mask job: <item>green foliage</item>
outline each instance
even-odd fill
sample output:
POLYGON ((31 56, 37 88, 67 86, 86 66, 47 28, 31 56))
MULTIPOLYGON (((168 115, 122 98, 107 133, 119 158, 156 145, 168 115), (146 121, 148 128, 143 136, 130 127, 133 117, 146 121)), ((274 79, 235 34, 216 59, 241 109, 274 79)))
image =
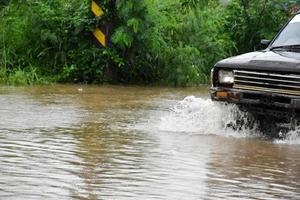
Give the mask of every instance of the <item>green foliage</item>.
POLYGON ((224 7, 215 1, 166 1, 162 4, 159 0, 149 1, 151 19, 155 25, 152 31, 155 38, 149 46, 153 48, 152 55, 157 58, 160 66, 160 73, 162 82, 177 85, 197 85, 208 81, 209 72, 216 61, 229 55, 234 44, 230 39, 228 33, 225 33, 222 21, 224 16, 224 7), (186 4, 191 2, 190 7, 186 4))
POLYGON ((49 79, 48 81, 47 77, 40 77, 37 71, 38 71, 38 69, 32 66, 30 66, 24 69, 18 68, 11 69, 7 69, 4 67, 0 68, 0 82, 1 84, 14 85, 27 85, 40 84, 44 84, 49 83, 49 79))
POLYGON ((148 6, 145 0, 129 0, 125 1, 118 1, 117 6, 118 15, 115 20, 116 22, 116 29, 112 39, 114 45, 116 50, 124 62, 124 66, 116 68, 116 72, 118 75, 119 82, 134 83, 152 83, 160 79, 157 75, 159 66, 154 62, 156 59, 152 53, 152 49, 148 46, 151 45, 151 40, 156 38, 153 32, 153 24, 149 17, 148 6))
POLYGON ((99 83, 107 82, 118 83, 139 83, 146 84, 158 83, 179 86, 196 85, 208 82, 209 71, 218 60, 236 54, 259 49, 259 41, 263 38, 272 38, 278 29, 288 18, 288 11, 291 3, 283 0, 272 1, 268 0, 231 0, 226 7, 217 0, 120 0, 116 1, 106 0, 100 1, 106 14, 97 18, 93 17, 90 10, 90 0, 53 0, 49 1, 35 0, 5 0, 0 2, 0 82, 6 84, 25 84, 42 83, 51 81, 70 82, 99 83), (93 44, 91 33, 94 28, 105 23, 114 23, 114 32, 111 38, 110 48, 102 49, 98 48, 93 44))
MULTIPOLYGON (((22 70, 32 65, 37 66, 39 74, 47 77, 52 76, 53 80, 59 81, 104 82, 103 73, 110 62, 110 58, 107 53, 105 54, 103 49, 98 49, 91 41, 91 27, 95 22, 90 13, 90 1, 60 0, 45 1, 37 0, 28 0, 21 3, 17 1, 13 1, 4 9, 3 16, 0 21, 2 44, 0 47, 2 60, 0 64, 6 67, 13 72, 15 68, 22 70)), ((17 77, 21 77, 21 73, 17 73, 17 77)))
POLYGON ((271 39, 275 36, 276 33, 286 21, 289 16, 289 10, 291 2, 284 0, 253 0, 249 1, 243 0, 232 0, 226 11, 226 31, 231 34, 231 39, 236 42, 237 49, 237 53, 242 53, 251 51, 256 50, 260 48, 260 40, 264 38, 271 39))
POLYGON ((9 4, 10 0, 0 0, 0 10, 1 8, 2 7, 7 6, 9 4))

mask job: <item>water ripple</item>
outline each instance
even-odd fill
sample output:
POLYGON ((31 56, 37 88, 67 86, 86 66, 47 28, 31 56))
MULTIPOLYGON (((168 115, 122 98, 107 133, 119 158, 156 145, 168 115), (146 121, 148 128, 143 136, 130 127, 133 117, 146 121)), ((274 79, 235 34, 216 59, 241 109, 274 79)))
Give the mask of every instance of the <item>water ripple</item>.
POLYGON ((193 90, 158 88, 103 86, 83 86, 79 93, 78 86, 70 86, 50 87, 46 86, 29 89, 7 89, 1 93, 0 104, 0 199, 125 199, 156 199, 161 200, 178 199, 182 200, 203 199, 207 200, 230 199, 268 199, 272 200, 283 199, 300 199, 300 152, 299 145, 292 145, 285 141, 275 142, 256 137, 255 130, 244 129, 237 132, 227 129, 224 125, 232 119, 235 107, 212 103, 199 88, 193 90), (177 101, 188 94, 193 94, 201 97, 190 97, 177 101))

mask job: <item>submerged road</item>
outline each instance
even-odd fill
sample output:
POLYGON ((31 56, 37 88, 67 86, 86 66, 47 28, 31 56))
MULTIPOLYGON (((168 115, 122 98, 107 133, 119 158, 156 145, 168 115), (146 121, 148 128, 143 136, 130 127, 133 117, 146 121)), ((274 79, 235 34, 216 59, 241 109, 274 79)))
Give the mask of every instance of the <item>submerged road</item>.
POLYGON ((234 107, 217 104, 209 100, 207 87, 182 89, 149 87, 95 86, 56 85, 52 86, 16 87, 0 87, 0 199, 85 199, 89 200, 100 199, 110 200, 137 199, 173 200, 212 199, 267 199, 271 200, 286 199, 300 199, 300 139, 295 132, 289 133, 289 137, 283 140, 268 140, 255 130, 242 129, 238 132, 226 128, 225 124, 232 122, 236 111, 234 107))

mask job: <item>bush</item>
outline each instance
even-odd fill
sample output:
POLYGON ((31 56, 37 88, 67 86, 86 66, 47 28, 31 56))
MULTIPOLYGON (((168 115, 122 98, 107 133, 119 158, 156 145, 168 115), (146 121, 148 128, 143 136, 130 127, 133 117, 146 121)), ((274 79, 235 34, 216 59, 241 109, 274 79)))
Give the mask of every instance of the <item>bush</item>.
POLYGON ((203 83, 207 83, 210 70, 218 60, 236 54, 258 49, 260 38, 272 38, 282 23, 286 21, 288 14, 289 3, 282 0, 269 1, 265 0, 231 0, 226 7, 217 0, 135 0, 117 1, 116 6, 111 5, 110 0, 101 1, 103 7, 107 14, 97 18, 93 17, 90 10, 90 0, 54 0, 50 1, 34 0, 7 0, 0 3, 0 81, 7 83, 11 82, 20 84, 24 83, 41 82, 45 80, 65 82, 105 83, 134 83, 151 84, 156 83, 179 86, 197 85, 203 83), (111 42, 110 48, 100 49, 93 44, 91 32, 96 26, 108 22, 113 22, 115 27, 111 42))
POLYGON ((67 1, 63 0, 43 1, 35 0, 28 0, 21 3, 17 1, 12 1, 10 5, 4 8, 3 17, 0 21, 2 43, 1 48, 2 66, 11 69, 18 68, 22 70, 29 66, 37 66, 37 73, 46 76, 52 76, 54 80, 61 81, 100 82, 104 82, 103 73, 110 62, 109 55, 104 49, 98 49, 91 41, 91 30, 92 24, 96 22, 90 14, 89 5, 89 1, 77 1, 73 0, 67 1))
POLYGON ((210 69, 211 69, 216 61, 227 56, 231 55, 231 50, 234 46, 230 38, 228 33, 225 33, 222 21, 223 20, 225 7, 215 1, 209 1, 205 2, 199 1, 189 1, 165 1, 163 5, 160 0, 157 0, 149 6, 152 14, 151 17, 154 23, 153 33, 155 33, 152 45, 148 45, 154 48, 152 53, 156 56, 161 67, 162 81, 166 83, 170 83, 181 86, 188 85, 196 85, 207 82, 210 69))
POLYGON ((285 0, 276 0, 272 1, 266 0, 253 0, 249 1, 241 0, 232 0, 227 9, 226 10, 226 32, 230 33, 231 38, 236 44, 237 49, 234 53, 238 54, 260 49, 260 40, 266 38, 271 39, 275 36, 278 31, 287 20, 289 16, 289 11, 290 3, 285 0))

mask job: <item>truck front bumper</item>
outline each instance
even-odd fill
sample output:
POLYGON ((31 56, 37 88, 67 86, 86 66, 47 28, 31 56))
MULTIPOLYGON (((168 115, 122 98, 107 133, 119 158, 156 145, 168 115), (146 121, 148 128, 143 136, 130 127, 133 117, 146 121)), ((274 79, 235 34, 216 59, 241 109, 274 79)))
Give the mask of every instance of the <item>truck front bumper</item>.
POLYGON ((221 101, 236 104, 241 108, 246 110, 256 115, 267 116, 272 117, 278 119, 289 119, 292 117, 300 117, 300 96, 292 95, 288 95, 273 93, 262 92, 256 91, 235 89, 231 88, 213 87, 210 89, 210 93, 212 100, 217 101, 221 101))

